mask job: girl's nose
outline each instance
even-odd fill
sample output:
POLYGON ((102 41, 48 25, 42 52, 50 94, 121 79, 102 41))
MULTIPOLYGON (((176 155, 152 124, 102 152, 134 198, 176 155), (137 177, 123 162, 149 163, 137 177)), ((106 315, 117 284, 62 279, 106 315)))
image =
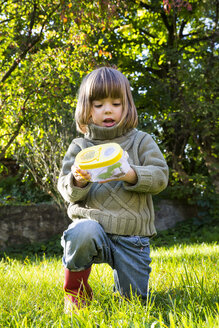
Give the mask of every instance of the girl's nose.
POLYGON ((113 112, 112 111, 111 105, 110 104, 106 104, 104 107, 104 112, 109 113, 113 112))

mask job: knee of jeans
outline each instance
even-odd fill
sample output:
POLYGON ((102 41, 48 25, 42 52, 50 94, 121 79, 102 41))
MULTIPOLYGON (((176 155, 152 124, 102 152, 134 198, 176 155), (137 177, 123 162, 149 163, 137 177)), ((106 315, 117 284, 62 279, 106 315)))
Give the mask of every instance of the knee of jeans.
POLYGON ((99 235, 101 227, 96 221, 87 220, 83 220, 83 222, 80 222, 75 225, 71 225, 68 230, 64 233, 62 242, 64 249, 63 264, 69 269, 74 271, 78 271, 82 270, 89 265, 90 265, 94 256, 97 256, 98 252, 97 246, 98 242, 99 235))
POLYGON ((64 233, 63 237, 66 243, 77 246, 77 248, 81 248, 85 249, 86 247, 90 247, 91 242, 93 242, 97 237, 100 231, 101 227, 97 221, 87 219, 83 219, 78 222, 75 226, 70 226, 68 230, 64 233))

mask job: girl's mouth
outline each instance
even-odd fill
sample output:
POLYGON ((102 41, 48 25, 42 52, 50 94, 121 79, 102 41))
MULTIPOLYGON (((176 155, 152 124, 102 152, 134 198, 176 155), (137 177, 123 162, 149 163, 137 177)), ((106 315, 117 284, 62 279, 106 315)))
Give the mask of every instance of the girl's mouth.
POLYGON ((103 125, 106 127, 110 127, 115 125, 115 121, 113 119, 109 118, 108 118, 103 121, 103 125))

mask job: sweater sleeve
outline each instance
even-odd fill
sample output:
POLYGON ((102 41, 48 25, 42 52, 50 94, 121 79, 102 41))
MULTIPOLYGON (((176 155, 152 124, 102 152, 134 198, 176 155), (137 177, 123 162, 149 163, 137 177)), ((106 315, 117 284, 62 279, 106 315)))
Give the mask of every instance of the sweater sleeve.
POLYGON ((61 171, 59 176, 58 183, 58 189, 64 199, 68 202, 75 202, 81 200, 86 196, 90 189, 92 184, 90 183, 83 188, 78 187, 73 184, 73 175, 71 171, 71 166, 74 164, 75 158, 77 154, 81 149, 80 148, 73 140, 68 149, 64 157, 61 171))
POLYGON ((153 194, 157 194, 166 188, 168 181, 168 173, 169 175, 168 167, 164 158, 157 144, 149 134, 146 134, 138 146, 137 155, 138 156, 140 165, 131 164, 131 166, 135 171, 137 175, 138 179, 137 183, 135 185, 131 185, 125 182, 124 183, 124 189, 137 192, 144 192, 153 194))

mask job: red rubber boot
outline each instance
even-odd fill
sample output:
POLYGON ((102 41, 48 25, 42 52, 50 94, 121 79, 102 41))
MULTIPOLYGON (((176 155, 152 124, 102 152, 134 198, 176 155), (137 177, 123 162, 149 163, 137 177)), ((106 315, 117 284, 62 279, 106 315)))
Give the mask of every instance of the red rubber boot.
POLYGON ((88 278, 90 274, 91 270, 91 267, 87 269, 82 271, 74 272, 69 270, 65 268, 65 272, 64 289, 66 293, 65 298, 65 313, 73 312, 72 311, 73 308, 80 309, 80 308, 89 304, 91 300, 93 295, 92 290, 88 283, 88 278))

